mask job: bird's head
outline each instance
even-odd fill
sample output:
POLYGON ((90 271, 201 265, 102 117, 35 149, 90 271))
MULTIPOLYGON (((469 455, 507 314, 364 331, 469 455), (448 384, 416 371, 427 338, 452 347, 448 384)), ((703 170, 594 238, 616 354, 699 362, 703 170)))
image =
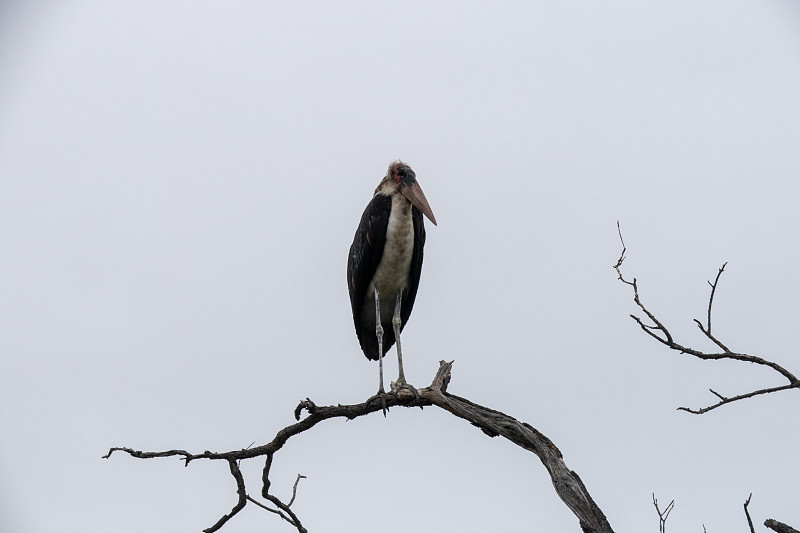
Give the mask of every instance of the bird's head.
POLYGON ((414 171, 406 164, 401 161, 395 161, 389 167, 386 175, 376 189, 375 194, 384 194, 389 195, 399 192, 424 214, 434 225, 437 225, 434 215, 422 190, 417 181, 414 171))

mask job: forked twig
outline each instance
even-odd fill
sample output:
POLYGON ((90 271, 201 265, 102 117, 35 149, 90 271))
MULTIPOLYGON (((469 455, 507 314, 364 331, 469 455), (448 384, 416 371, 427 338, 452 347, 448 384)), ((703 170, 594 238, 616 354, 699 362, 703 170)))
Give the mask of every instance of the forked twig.
POLYGON ((659 533, 666 533, 665 525, 669 515, 674 508, 674 500, 672 500, 662 512, 660 509, 657 500, 654 493, 652 495, 653 503, 659 517, 659 533))
POLYGON ((751 533, 755 533, 755 531, 753 523, 749 513, 748 506, 750 503, 752 497, 752 493, 751 492, 748 498, 743 505, 745 514, 746 516, 749 527, 751 533))

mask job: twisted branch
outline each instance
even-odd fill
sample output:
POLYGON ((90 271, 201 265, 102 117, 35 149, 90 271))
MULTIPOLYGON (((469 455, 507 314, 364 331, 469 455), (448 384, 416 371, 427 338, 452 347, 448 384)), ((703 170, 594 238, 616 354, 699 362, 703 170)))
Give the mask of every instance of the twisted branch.
MULTIPOLYGON (((557 494, 577 517, 583 533, 614 533, 605 516, 593 500, 578 475, 567 467, 559 450, 547 437, 533 427, 510 416, 448 393, 446 389, 450 381, 452 364, 442 361, 431 386, 418 390, 418 397, 407 389, 394 390, 386 396, 386 406, 416 407, 437 406, 473 424, 490 437, 502 436, 536 455, 548 471, 557 494)), ((116 451, 124 452, 133 457, 144 459, 177 456, 187 465, 194 460, 202 459, 227 461, 236 483, 238 500, 232 510, 204 531, 208 533, 217 531, 249 502, 278 515, 302 533, 307 531, 290 507, 294 503, 298 481, 306 476, 298 475, 293 488, 292 499, 287 504, 268 492, 271 484, 269 474, 274 455, 292 436, 312 428, 318 423, 333 418, 352 419, 383 410, 379 397, 373 396, 363 403, 352 405, 317 406, 308 398, 298 405, 294 412, 297 422, 280 430, 272 441, 257 447, 218 453, 207 451, 197 454, 180 449, 155 452, 140 451, 125 447, 114 447, 103 457, 108 458, 116 451), (255 499, 247 493, 238 461, 265 456, 265 465, 262 476, 262 497, 276 507, 274 509, 255 499), (304 410, 309 414, 300 421, 304 410)))

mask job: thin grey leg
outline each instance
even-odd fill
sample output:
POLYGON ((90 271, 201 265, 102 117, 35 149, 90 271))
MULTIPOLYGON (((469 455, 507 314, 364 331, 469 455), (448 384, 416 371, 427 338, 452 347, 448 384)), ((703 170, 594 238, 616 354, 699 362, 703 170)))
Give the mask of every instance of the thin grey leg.
POLYGON ((392 321, 397 349, 399 371, 399 375, 397 383, 398 385, 402 385, 406 383, 403 366, 401 345, 400 338, 401 322, 402 324, 401 316, 401 312, 402 290, 398 291, 394 313, 392 321))
POLYGON ((418 391, 412 386, 407 383, 404 374, 400 336, 400 332, 402 325, 401 313, 402 289, 397 295, 394 313, 392 321, 397 347, 399 374, 397 382, 393 385, 392 389, 395 394, 402 389, 406 389, 412 392, 418 401, 420 398, 418 391))
POLYGON ((383 378, 383 337, 384 331, 381 324, 380 303, 378 290, 376 288, 374 292, 375 293, 376 317, 376 333, 378 345, 379 365, 379 380, 380 380, 378 393, 381 397, 382 407, 384 416, 386 416, 386 405, 385 392, 383 378))

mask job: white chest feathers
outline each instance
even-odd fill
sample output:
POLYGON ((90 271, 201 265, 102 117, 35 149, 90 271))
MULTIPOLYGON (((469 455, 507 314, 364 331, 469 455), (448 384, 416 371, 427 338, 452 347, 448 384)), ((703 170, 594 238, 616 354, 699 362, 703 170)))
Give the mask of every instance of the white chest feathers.
MULTIPOLYGON (((387 301, 393 304, 399 291, 405 289, 408 283, 408 279, 414 246, 414 231, 412 215, 412 207, 409 201, 399 195, 393 195, 392 200, 392 205, 388 223, 384 251, 367 294, 374 304, 374 289, 378 290, 382 302, 387 301)), ((395 305, 391 305, 392 311, 395 305)))

